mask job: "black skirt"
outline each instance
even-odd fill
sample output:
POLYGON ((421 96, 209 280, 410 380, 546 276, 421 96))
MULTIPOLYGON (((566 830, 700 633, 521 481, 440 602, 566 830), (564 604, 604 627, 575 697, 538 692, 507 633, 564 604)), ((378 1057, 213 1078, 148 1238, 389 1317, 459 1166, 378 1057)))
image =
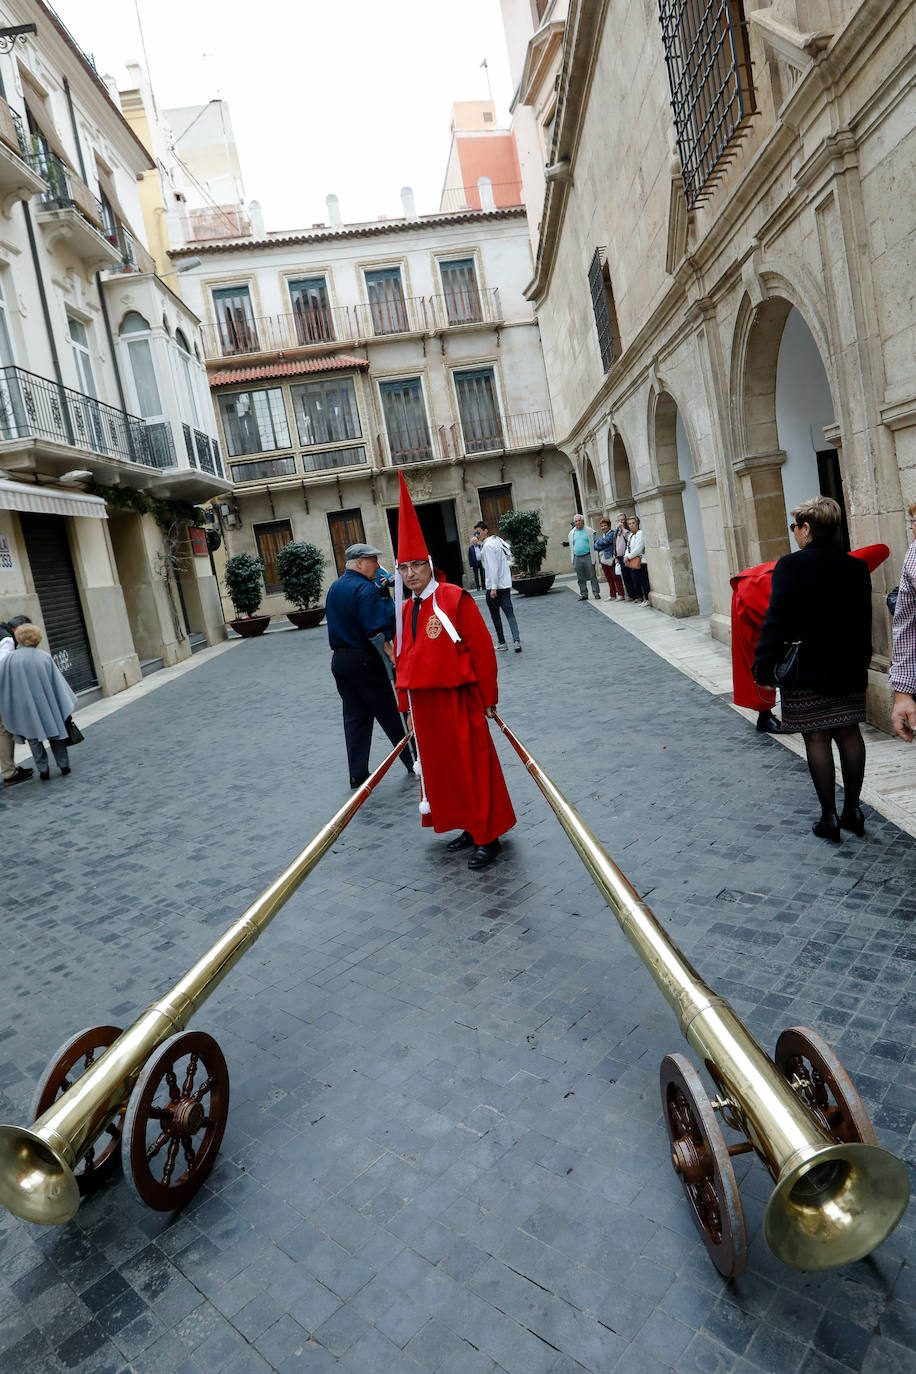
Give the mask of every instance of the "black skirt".
POLYGON ((805 733, 824 729, 828 730, 847 725, 863 723, 866 718, 866 691, 849 693, 841 696, 828 696, 812 690, 797 688, 780 692, 782 726, 784 731, 805 733))

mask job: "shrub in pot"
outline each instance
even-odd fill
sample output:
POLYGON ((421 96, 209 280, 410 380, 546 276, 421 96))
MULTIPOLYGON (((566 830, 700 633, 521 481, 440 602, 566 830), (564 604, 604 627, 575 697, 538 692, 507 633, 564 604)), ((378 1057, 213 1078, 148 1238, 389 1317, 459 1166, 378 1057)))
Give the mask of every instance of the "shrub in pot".
POLYGON ((227 560, 224 577, 227 591, 238 617, 230 624, 244 638, 265 632, 271 616, 255 616, 263 598, 263 562, 249 554, 239 554, 227 560))
POLYGON ((284 594, 296 609, 287 613, 287 618, 299 629, 317 626, 324 617, 324 607, 318 605, 321 597, 323 574, 326 563, 325 556, 315 545, 300 541, 292 541, 282 548, 277 556, 277 567, 284 594))
POLYGON ((513 566, 519 570, 513 577, 513 588, 524 595, 541 595, 549 590, 555 578, 554 572, 542 572, 541 568, 547 551, 547 537, 543 535, 539 512, 510 510, 503 515, 499 524, 499 533, 511 545, 513 566))

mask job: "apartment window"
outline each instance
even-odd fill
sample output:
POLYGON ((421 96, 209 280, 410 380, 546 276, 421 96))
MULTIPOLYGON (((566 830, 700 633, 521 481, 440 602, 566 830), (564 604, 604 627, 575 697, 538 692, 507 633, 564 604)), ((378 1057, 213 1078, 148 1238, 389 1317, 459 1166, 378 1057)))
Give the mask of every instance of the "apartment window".
POLYGON ((744 123, 756 109, 743 7, 740 0, 659 0, 659 14, 672 109, 687 205, 691 207, 711 190, 714 174, 729 143, 743 131, 744 123))
POLYGON ((603 371, 608 372, 619 353, 619 348, 616 315, 605 248, 597 248, 589 268, 588 279, 603 371))
POLYGON ((440 261, 439 267, 442 280, 446 311, 449 324, 455 325, 476 322, 482 320, 481 301, 477 281, 474 258, 464 258, 447 261, 440 261))
POLYGON ((176 330, 175 339, 178 369, 181 381, 178 389, 184 403, 182 408, 187 418, 195 428, 200 429, 200 413, 197 399, 192 360, 188 343, 181 330, 176 330))
POLYGON ((236 393, 218 398, 228 455, 232 457, 291 447, 281 388, 236 393))
POLYGON ((125 316, 120 328, 120 336, 125 342, 140 414, 144 419, 157 419, 163 417, 160 392, 150 343, 150 327, 148 321, 138 313, 132 311, 125 316))
POLYGON ((466 453, 473 454, 500 449, 505 446, 496 390, 493 367, 453 373, 466 453))
POLYGON ((245 286, 215 289, 212 293, 221 352, 225 356, 258 351, 259 345, 249 288, 245 286))
POLYGON ((273 477, 295 475, 297 470, 295 457, 290 455, 271 459, 255 459, 250 461, 230 464, 232 479, 237 482, 260 481, 273 477))
POLYGON ((478 492, 482 519, 487 526, 491 533, 496 533, 499 527, 499 523, 503 515, 512 509, 512 488, 510 484, 506 484, 487 488, 481 488, 478 492))
POLYGON ((321 471, 329 468, 353 466, 366 463, 367 460, 365 446, 359 445, 325 450, 311 451, 302 455, 302 464, 305 471, 321 471))
POLYGON ((263 574, 266 592, 272 594, 283 590, 277 566, 277 555, 293 539, 290 521, 278 521, 253 527, 259 556, 264 566, 263 574))
POLYGON ((433 457, 420 377, 404 380, 379 383, 381 398, 392 461, 397 464, 428 460, 433 457))
POLYGON ((288 284, 299 344, 304 344, 333 340, 333 335, 326 282, 324 277, 290 280, 288 284))
POLYGON ((364 543, 366 539, 360 508, 332 513, 328 515, 328 522, 336 568, 339 575, 345 571, 346 563, 345 550, 354 543, 364 543))
POLYGON ((0 438, 6 439, 26 433, 25 418, 20 390, 18 373, 5 369, 14 367, 15 363, 9 329, 7 308, 1 285, 0 287, 0 438))
POLYGON ((300 443, 306 446, 339 442, 361 437, 361 430, 353 380, 350 376, 302 384, 292 388, 293 403, 300 443))
POLYGON ((400 267, 366 271, 365 277, 372 322, 373 332, 378 335, 407 331, 407 314, 402 285, 400 267))

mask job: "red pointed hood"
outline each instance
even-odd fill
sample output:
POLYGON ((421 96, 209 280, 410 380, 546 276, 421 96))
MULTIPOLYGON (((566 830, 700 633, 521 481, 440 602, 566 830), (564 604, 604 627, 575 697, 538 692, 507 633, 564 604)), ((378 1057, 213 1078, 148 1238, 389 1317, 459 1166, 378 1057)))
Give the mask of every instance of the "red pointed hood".
POLYGON ((427 561, 429 556, 416 511, 404 478, 403 472, 399 471, 400 498, 399 509, 397 563, 423 560, 427 561))

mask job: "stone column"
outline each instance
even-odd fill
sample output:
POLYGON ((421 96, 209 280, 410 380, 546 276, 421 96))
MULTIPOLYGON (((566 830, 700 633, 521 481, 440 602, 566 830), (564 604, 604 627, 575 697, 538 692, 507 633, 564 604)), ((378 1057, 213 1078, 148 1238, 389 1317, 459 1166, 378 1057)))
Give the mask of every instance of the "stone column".
POLYGON ((645 561, 649 569, 652 604, 669 615, 680 618, 699 614, 699 609, 693 579, 682 496, 686 483, 678 481, 635 493, 634 498, 639 507, 641 524, 646 540, 645 561))
POLYGON ((790 551, 789 547, 785 514, 785 499, 780 469, 786 462, 786 453, 782 449, 765 453, 749 454, 736 460, 734 467, 735 475, 741 484, 748 519, 747 534, 747 566, 776 559, 790 551))
POLYGON ((99 683, 105 695, 111 695, 141 681, 140 659, 135 651, 123 593, 118 578, 107 522, 94 517, 75 517, 69 520, 71 551, 91 649, 99 683))

